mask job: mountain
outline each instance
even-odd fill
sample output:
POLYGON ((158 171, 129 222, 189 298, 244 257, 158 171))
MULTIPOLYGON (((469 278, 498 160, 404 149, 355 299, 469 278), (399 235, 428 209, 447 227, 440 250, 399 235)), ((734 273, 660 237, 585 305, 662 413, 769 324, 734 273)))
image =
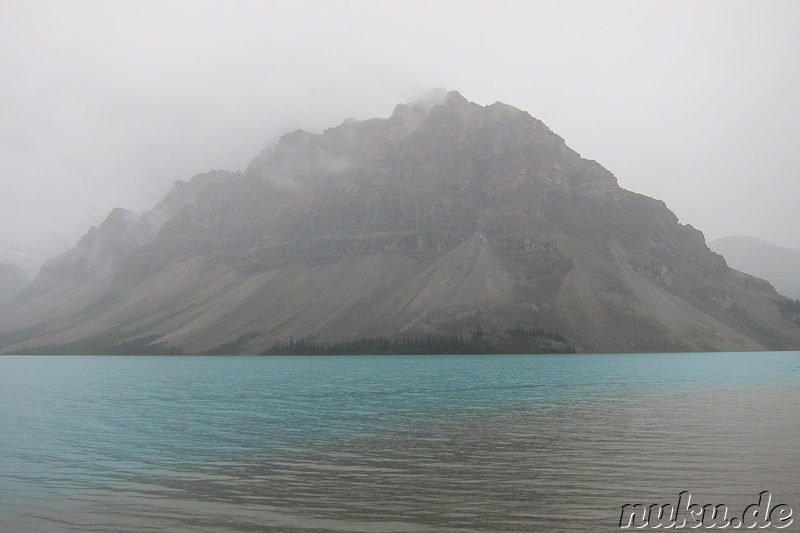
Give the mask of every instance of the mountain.
POLYGON ((379 336, 390 338, 453 335, 532 328, 559 333, 579 351, 604 352, 793 349, 800 347, 800 327, 780 313, 774 288, 765 281, 729 268, 723 257, 709 250, 701 232, 680 222, 664 203, 620 188, 615 177, 597 162, 583 159, 545 125, 524 111, 502 103, 480 106, 454 92, 437 94, 423 102, 397 106, 389 118, 347 122, 318 134, 297 130, 261 152, 243 172, 213 171, 176 184, 162 202, 141 216, 116 208, 101 226, 90 229, 74 249, 46 263, 13 310, 0 317, 0 348, 7 353, 38 346, 101 351, 122 344, 146 351, 182 350, 260 353, 276 343, 301 338, 332 342, 379 336))
POLYGON ((736 236, 729 236, 712 241, 708 243, 710 248, 725 257, 727 261, 732 267, 769 281, 781 295, 794 299, 800 299, 800 251, 790 249, 775 245, 754 237, 736 236))
POLYGON ((0 309, 10 305, 30 280, 28 278, 23 269, 17 266, 3 263, 0 263, 0 309))
POLYGON ((37 273, 47 257, 51 257, 53 253, 46 253, 43 249, 30 247, 24 248, 0 244, 0 264, 4 264, 22 270, 27 279, 33 278, 37 273))

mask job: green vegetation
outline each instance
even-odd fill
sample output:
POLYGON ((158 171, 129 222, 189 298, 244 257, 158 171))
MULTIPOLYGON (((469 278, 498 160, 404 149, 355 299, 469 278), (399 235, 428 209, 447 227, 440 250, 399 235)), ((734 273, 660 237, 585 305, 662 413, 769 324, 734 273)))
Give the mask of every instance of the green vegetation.
POLYGON ((783 314, 791 316, 800 315, 800 300, 796 300, 781 296, 776 302, 779 308, 783 314))
MULTIPOLYGON (((276 342, 261 355, 426 355, 440 354, 575 353, 573 349, 564 338, 557 333, 548 332, 540 329, 517 327, 495 332, 487 332, 479 328, 467 336, 434 336, 389 338, 380 336, 337 342, 320 341, 304 338, 297 340, 291 339, 287 342, 276 342)), ((158 336, 141 337, 120 341, 118 333, 107 332, 87 339, 61 345, 52 344, 20 350, 20 355, 184 355, 182 350, 164 343, 154 343, 158 336)), ((256 336, 258 332, 248 332, 235 340, 202 353, 200 355, 227 355, 240 353, 248 342, 256 336)))
POLYGON ((261 355, 424 355, 447 354, 554 353, 574 353, 574 349, 557 333, 551 333, 538 329, 517 327, 499 332, 486 332, 479 328, 469 336, 427 336, 414 338, 404 337, 390 339, 382 336, 337 342, 319 341, 304 338, 275 343, 261 355))

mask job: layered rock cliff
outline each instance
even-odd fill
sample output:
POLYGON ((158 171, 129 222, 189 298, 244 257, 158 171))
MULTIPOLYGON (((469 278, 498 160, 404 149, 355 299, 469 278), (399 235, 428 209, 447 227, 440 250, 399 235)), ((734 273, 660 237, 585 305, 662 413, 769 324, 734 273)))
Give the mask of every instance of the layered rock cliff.
POLYGON ((91 229, 75 249, 47 263, 10 312, 0 317, 0 349, 9 352, 30 346, 59 345, 94 337, 116 342, 141 338, 194 353, 243 339, 238 345, 244 353, 259 353, 274 342, 303 337, 334 341, 361 337, 467 333, 476 329, 496 330, 518 326, 557 330, 584 352, 783 349, 800 347, 800 328, 779 313, 774 289, 766 282, 730 269, 722 257, 708 250, 701 232, 680 223, 662 202, 620 188, 614 176, 596 162, 583 159, 535 117, 500 102, 484 108, 453 92, 425 104, 398 105, 390 118, 345 122, 320 134, 294 131, 258 155, 244 172, 211 172, 177 184, 163 202, 141 217, 116 209, 100 227, 91 229))

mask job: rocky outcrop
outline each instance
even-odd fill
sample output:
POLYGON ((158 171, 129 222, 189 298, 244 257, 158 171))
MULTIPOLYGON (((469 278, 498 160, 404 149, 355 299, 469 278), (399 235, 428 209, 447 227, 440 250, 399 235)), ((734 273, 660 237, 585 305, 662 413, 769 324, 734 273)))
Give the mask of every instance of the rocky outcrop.
POLYGON ((517 327, 557 330, 583 351, 650 351, 782 349, 800 347, 800 329, 780 314, 773 288, 730 269, 722 257, 708 250, 701 232, 681 224, 663 203, 619 188, 615 176, 596 162, 584 160, 543 124, 525 112, 502 103, 482 107, 456 93, 441 94, 423 103, 398 106, 390 118, 346 122, 321 134, 294 131, 260 153, 243 173, 213 172, 176 185, 162 203, 141 218, 117 209, 102 226, 91 230, 75 249, 48 263, 16 309, 0 317, 0 349, 10 352, 22 346, 20 331, 30 331, 23 345, 62 344, 99 335, 121 340, 145 338, 193 353, 247 338, 242 351, 256 354, 276 341, 302 337, 334 341, 361 337, 459 333, 517 327))
POLYGON ((782 295, 792 299, 800 300, 800 250, 794 250, 769 243, 753 237, 730 236, 715 240, 709 243, 711 249, 723 255, 731 266, 736 269, 769 281, 782 295))

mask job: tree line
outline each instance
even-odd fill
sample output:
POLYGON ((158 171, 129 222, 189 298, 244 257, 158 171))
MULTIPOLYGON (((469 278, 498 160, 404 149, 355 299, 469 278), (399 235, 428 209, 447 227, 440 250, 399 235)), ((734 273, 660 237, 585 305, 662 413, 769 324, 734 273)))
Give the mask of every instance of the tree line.
POLYGON ((316 340, 312 338, 289 339, 288 341, 277 341, 261 355, 426 355, 449 354, 550 353, 574 353, 574 348, 559 334, 538 329, 516 327, 497 332, 485 332, 480 327, 469 335, 428 335, 416 337, 405 336, 394 338, 382 336, 367 337, 351 340, 331 342, 327 340, 316 340))

